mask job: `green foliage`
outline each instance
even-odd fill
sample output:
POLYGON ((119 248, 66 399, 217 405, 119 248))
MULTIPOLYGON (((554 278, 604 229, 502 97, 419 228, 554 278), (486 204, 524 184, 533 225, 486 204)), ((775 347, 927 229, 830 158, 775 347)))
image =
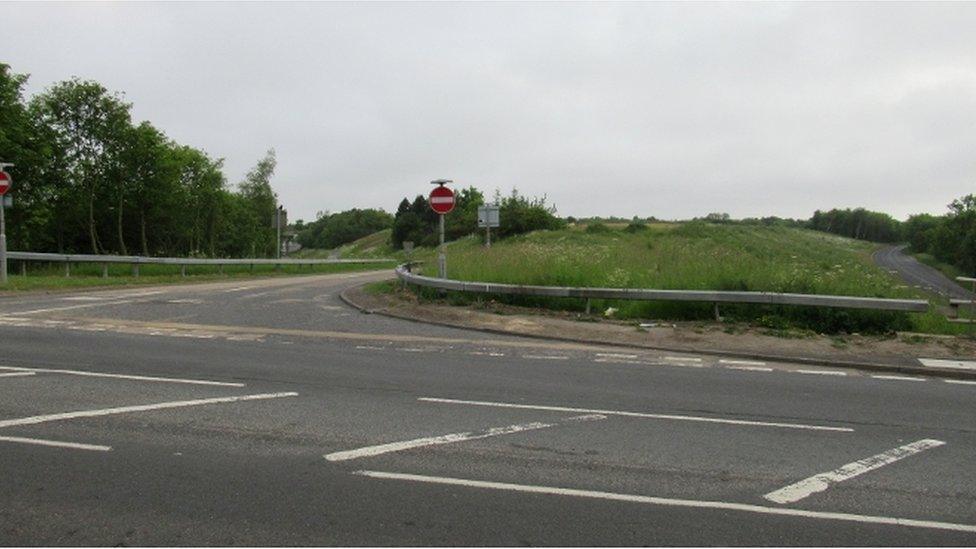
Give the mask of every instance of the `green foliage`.
POLYGON ((28 77, 11 73, 9 66, 0 64, 0 159, 13 163, 15 207, 8 212, 8 236, 11 249, 34 251, 203 256, 271 256, 275 250, 272 221, 277 200, 269 184, 275 167, 273 150, 250 172, 237 193, 228 189, 222 170, 222 161, 213 159, 202 151, 173 142, 148 122, 132 123, 130 104, 98 83, 75 78, 60 82, 25 102, 22 91, 28 77))
POLYGON ((593 222, 587 224, 585 228, 585 232, 589 234, 598 234, 612 232, 609 226, 602 222, 593 222))
POLYGON ((948 205, 949 213, 938 217, 925 214, 910 217, 906 225, 906 236, 914 252, 929 254, 938 261, 950 264, 970 276, 976 275, 976 195, 970 194, 954 201, 948 205))
POLYGON ((354 209, 324 216, 315 221, 305 225, 304 229, 298 233, 297 240, 304 248, 332 249, 354 241, 377 232, 390 228, 393 224, 393 216, 381 210, 371 209, 354 209))
MULTIPOLYGON (((676 289, 696 290, 758 291, 899 298, 918 298, 917 291, 903 287, 887 273, 875 266, 869 256, 875 247, 868 243, 802 229, 751 225, 692 222, 678 225, 652 224, 637 233, 614 230, 592 232, 577 230, 543 231, 512 237, 485 250, 477 238, 466 238, 452 244, 448 252, 448 275, 455 279, 520 284, 589 287, 676 289)), ((806 329, 830 333, 851 332, 872 333, 919 328, 923 320, 929 328, 943 329, 932 323, 936 313, 920 315, 840 309, 727 304, 721 306, 722 316, 735 320, 750 321, 768 326, 806 329)), ((683 320, 708 320, 713 314, 711 303, 612 301, 594 300, 593 307, 599 310, 612 306, 618 309, 617 318, 653 318, 683 320)), ((517 296, 497 296, 498 301, 524 305, 583 310, 583 300, 517 296)))
POLYGON ((817 210, 807 224, 812 229, 857 239, 878 242, 899 242, 902 237, 901 223, 887 214, 869 211, 863 208, 855 209, 833 209, 827 212, 817 210))

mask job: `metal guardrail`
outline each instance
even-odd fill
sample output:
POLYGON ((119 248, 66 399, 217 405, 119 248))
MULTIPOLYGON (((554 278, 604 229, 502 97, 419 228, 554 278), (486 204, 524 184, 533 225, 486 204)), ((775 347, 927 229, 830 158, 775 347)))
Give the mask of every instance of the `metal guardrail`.
POLYGON ((186 267, 192 265, 203 265, 218 266, 221 270, 228 265, 257 265, 306 265, 392 263, 395 259, 317 259, 233 258, 220 259, 163 257, 128 256, 84 254, 68 254, 25 252, 7 252, 7 258, 21 261, 22 274, 26 272, 26 261, 61 263, 65 264, 65 275, 70 276, 70 263, 94 263, 103 265, 102 277, 108 277, 108 264, 131 264, 133 268, 133 275, 138 277, 140 265, 157 264, 181 266, 181 274, 186 276, 186 267))
MULTIPOLYGON (((976 310, 976 299, 969 300, 965 299, 950 299, 949 304, 952 312, 948 318, 949 322, 962 323, 967 323, 972 324, 976 323, 976 319, 960 317, 960 308, 965 306, 976 310)), ((972 292, 976 295, 976 278, 959 276, 955 279, 960 282, 968 282, 972 284, 972 292)))
POLYGON ((462 281, 429 277, 412 273, 407 265, 401 265, 396 268, 397 277, 405 283, 444 290, 478 293, 576 298, 586 299, 588 312, 590 299, 600 299, 658 301, 681 301, 713 303, 719 319, 718 309, 719 303, 733 303, 810 306, 912 312, 927 312, 929 304, 924 300, 890 299, 861 297, 759 292, 682 290, 627 289, 538 286, 462 281))

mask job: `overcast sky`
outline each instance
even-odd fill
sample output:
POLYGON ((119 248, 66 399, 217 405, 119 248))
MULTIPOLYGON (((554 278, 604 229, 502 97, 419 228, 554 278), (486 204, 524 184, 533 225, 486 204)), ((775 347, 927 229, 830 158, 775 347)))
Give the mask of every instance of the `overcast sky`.
POLYGON ((149 120, 176 140, 225 159, 228 181, 235 185, 268 148, 276 149, 279 163, 273 183, 292 219, 312 219, 317 211, 377 206, 393 212, 400 198, 428 192, 431 178, 453 178, 459 185, 548 196, 562 215, 654 216, 671 219, 728 211, 733 217, 776 215, 808 218, 815 209, 864 206, 902 217, 919 212, 944 213, 947 202, 976 190, 976 4, 921 4, 417 3, 384 4, 234 3, 2 4, 0 60, 29 75, 29 95, 76 74, 127 94, 136 120, 149 120))

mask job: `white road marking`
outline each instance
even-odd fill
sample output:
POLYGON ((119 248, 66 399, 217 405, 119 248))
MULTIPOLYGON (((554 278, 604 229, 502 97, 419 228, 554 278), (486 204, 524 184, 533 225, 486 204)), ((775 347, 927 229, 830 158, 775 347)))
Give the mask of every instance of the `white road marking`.
MULTIPOLYGON (((352 450, 331 453, 324 456, 326 460, 334 462, 356 459, 418 448, 455 443, 552 427, 559 423, 549 423, 534 422, 523 424, 517 424, 504 427, 496 427, 477 432, 464 432, 431 437, 427 437, 360 448, 352 450)), ((590 415, 570 418, 570 420, 580 421, 605 418, 605 416, 590 415)))
POLYGON ((119 300, 117 301, 103 301, 95 303, 89 303, 69 306, 55 307, 6 313, 2 316, 26 315, 61 311, 104 306, 108 306, 125 304, 134 302, 131 300, 119 300))
POLYGON ((406 352, 424 352, 424 349, 416 348, 398 348, 395 350, 406 352))
POLYGON ((57 441, 42 439, 0 436, 0 442, 9 442, 31 444, 55 447, 96 451, 110 451, 112 447, 99 445, 93 445, 69 442, 57 441))
POLYGON ((383 347, 375 346, 362 345, 358 345, 354 348, 362 350, 381 350, 385 349, 383 347))
POLYGON ((498 490, 525 493, 575 497, 676 507, 748 512, 763 514, 829 520, 967 532, 976 532, 976 525, 878 516, 862 515, 834 512, 811 511, 718 501, 678 499, 607 492, 532 485, 526 485, 454 478, 360 470, 352 474, 378 479, 397 480, 498 490))
POLYGON ((949 379, 944 379, 943 381, 947 383, 956 384, 972 385, 976 385, 976 381, 963 380, 949 379))
POLYGON ((542 360, 566 360, 570 358, 569 356, 539 355, 523 355, 520 357, 525 359, 542 360))
POLYGON ((692 362, 701 362, 702 358, 686 357, 665 356, 664 359, 671 361, 692 362))
POLYGON ((108 299, 118 299, 113 297, 103 296, 99 297, 93 296, 70 296, 61 298, 66 301, 100 301, 108 299))
POLYGON ((907 376, 887 375, 871 375, 872 378, 877 379, 885 380, 908 381, 926 381, 926 378, 911 377, 907 376))
POLYGON ((752 366, 734 366, 730 365, 725 367, 728 369, 744 371, 767 372, 771 372, 774 370, 768 367, 752 366))
POLYGON ((279 398, 297 396, 297 392, 285 392, 283 393, 271 393, 179 401, 175 401, 152 404, 121 407, 60 413, 5 420, 0 420, 0 428, 16 426, 29 425, 72 419, 96 417, 127 413, 224 403, 279 398))
POLYGON ((243 291, 251 289, 252 288, 248 286, 244 286, 242 287, 238 287, 222 290, 222 293, 229 293, 234 292, 243 291))
POLYGON ((767 422, 744 420, 663 414, 657 414, 634 412, 555 406, 476 401, 427 397, 421 397, 417 400, 425 402, 454 404, 506 408, 539 410, 591 414, 596 414, 629 417, 700 422, 739 425, 788 428, 844 432, 853 432, 854 429, 849 428, 787 423, 767 422))
POLYGON ((34 376, 37 372, 11 372, 7 373, 0 373, 0 377, 15 377, 34 376))
POLYGON ((939 359, 929 359, 919 358, 918 361, 928 367, 933 367, 968 370, 976 370, 976 361, 945 360, 939 359))
POLYGON ((805 370, 802 369, 794 371, 797 373, 814 375, 837 376, 847 376, 846 372, 839 371, 823 370, 805 370))
POLYGON ((733 365, 748 366, 765 366, 767 363, 759 361, 739 360, 732 360, 720 359, 719 362, 723 364, 733 365))
POLYGON ((628 364, 646 365, 650 365, 653 363, 646 362, 639 360, 624 359, 612 358, 598 358, 593 360, 593 362, 598 363, 628 364))
POLYGON ((783 504, 796 502, 813 494, 827 490, 833 484, 841 482, 900 460, 928 449, 944 445, 945 442, 932 439, 923 439, 913 443, 895 448, 874 456, 850 463, 832 471, 815 475, 765 495, 764 498, 773 502, 783 504))
POLYGON ((596 353, 595 356, 606 358, 629 359, 634 359, 638 358, 638 355, 634 354, 605 353, 596 353))
POLYGON ((0 369, 34 373, 50 373, 91 377, 95 377, 125 379, 139 381, 162 382, 186 384, 216 386, 237 387, 245 387, 245 384, 241 383, 176 378, 118 374, 60 369, 31 368, 0 366, 0 369))

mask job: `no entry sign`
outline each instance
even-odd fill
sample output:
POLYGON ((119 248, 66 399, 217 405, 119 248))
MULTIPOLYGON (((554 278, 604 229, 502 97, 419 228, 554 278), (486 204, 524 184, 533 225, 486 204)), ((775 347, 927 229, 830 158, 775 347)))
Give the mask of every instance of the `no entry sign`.
POLYGON ((8 191, 12 184, 12 180, 9 174, 4 171, 0 171, 0 196, 4 195, 8 191))
POLYGON ((454 192, 449 188, 444 186, 440 186, 433 189, 429 196, 429 203, 433 211, 439 214, 445 214, 453 210, 455 203, 455 199, 454 192))

